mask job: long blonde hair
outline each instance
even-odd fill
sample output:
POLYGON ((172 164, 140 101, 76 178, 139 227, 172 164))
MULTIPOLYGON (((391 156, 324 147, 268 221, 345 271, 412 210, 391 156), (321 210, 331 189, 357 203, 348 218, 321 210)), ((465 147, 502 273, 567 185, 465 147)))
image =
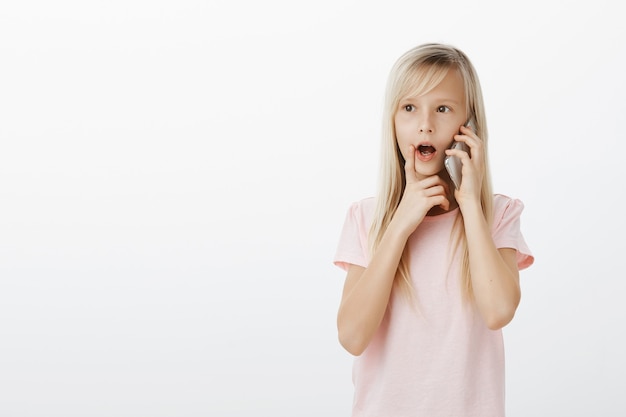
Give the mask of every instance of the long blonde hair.
MULTIPOLYGON (((401 99, 406 96, 424 94, 436 87, 450 70, 458 70, 464 82, 467 112, 476 133, 484 143, 485 169, 481 191, 481 200, 482 210, 488 224, 492 225, 493 198, 487 151, 488 136, 484 104, 479 80, 474 67, 467 56, 457 48, 444 44, 428 43, 416 47, 408 51, 399 58, 393 66, 388 78, 383 113, 382 144, 378 195, 374 217, 369 233, 370 252, 375 252, 401 200, 406 184, 404 165, 404 160, 397 143, 394 121, 394 117, 401 99)), ((469 266, 469 255, 462 216, 459 210, 455 220, 451 237, 452 253, 459 247, 461 256, 462 289, 465 300, 471 300, 473 296, 469 266)), ((405 246, 396 274, 394 284, 401 287, 410 297, 414 294, 408 268, 408 252, 405 246)))

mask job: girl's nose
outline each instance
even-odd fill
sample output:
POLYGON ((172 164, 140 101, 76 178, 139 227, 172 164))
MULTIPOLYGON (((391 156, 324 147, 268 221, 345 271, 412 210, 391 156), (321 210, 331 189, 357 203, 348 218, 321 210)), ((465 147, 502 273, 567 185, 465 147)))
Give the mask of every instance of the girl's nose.
POLYGON ((418 119, 418 129, 419 133, 431 133, 433 132, 431 119, 430 117, 431 116, 426 113, 420 115, 418 119))
POLYGON ((419 132, 422 133, 433 133, 432 126, 428 120, 423 120, 419 123, 418 128, 419 132))

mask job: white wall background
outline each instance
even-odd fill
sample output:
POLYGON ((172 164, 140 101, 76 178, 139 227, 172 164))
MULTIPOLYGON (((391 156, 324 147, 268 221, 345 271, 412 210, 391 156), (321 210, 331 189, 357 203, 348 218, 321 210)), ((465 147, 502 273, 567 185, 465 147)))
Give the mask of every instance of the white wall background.
POLYGON ((526 205, 521 224, 537 263, 522 273, 523 299, 515 320, 506 328, 508 416, 625 416, 626 406, 624 231, 623 209, 625 166, 626 31, 619 3, 608 0, 504 2, 333 1, 77 1, 3 1, 0 12, 0 417, 131 416, 349 416, 351 397, 351 358, 336 341, 335 319, 344 273, 330 263, 348 204, 375 192, 381 99, 388 70, 399 55, 419 42, 440 41, 454 44, 468 53, 481 75, 489 121, 495 190, 522 199, 526 205))

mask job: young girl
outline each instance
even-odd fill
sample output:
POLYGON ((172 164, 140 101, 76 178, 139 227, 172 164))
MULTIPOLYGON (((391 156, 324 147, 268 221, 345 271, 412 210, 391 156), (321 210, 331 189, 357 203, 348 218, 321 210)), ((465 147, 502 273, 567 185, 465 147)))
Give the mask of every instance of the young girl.
POLYGON ((521 201, 492 192, 487 159, 487 126, 480 84, 474 67, 462 51, 444 44, 424 44, 405 53, 395 64, 388 80, 383 125, 381 179, 377 197, 364 199, 353 204, 348 211, 334 260, 335 264, 347 271, 337 322, 340 344, 355 357, 353 372, 354 387, 353 416, 398 417, 474 416, 485 417, 504 417, 504 359, 501 329, 512 320, 520 299, 519 271, 531 265, 534 260, 520 230, 521 201), (462 178, 458 190, 443 165, 447 155, 462 161, 462 178), (465 143, 470 151, 450 149, 453 141, 465 143))

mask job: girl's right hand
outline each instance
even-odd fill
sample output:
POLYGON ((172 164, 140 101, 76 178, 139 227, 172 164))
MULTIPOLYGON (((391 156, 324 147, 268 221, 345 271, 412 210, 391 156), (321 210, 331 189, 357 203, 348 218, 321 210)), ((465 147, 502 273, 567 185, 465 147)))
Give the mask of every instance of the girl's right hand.
POLYGON ((405 164, 406 185, 402 198, 394 216, 393 220, 408 234, 412 233, 422 221, 429 211, 434 207, 439 206, 445 211, 449 210, 450 206, 450 202, 448 198, 448 186, 442 178, 437 175, 434 175, 423 179, 419 179, 415 166, 415 158, 416 148, 411 144, 405 164))

